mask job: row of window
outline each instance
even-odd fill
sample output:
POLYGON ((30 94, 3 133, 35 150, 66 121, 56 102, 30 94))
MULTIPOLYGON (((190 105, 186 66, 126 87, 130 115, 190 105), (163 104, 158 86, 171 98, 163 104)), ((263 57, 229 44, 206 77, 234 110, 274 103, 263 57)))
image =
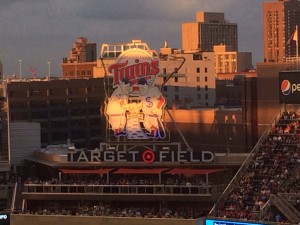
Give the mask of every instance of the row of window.
POLYGON ((90 70, 85 70, 87 71, 83 70, 77 70, 79 71, 74 72, 76 71, 69 71, 69 74, 67 71, 65 75, 68 76, 74 76, 76 74, 78 76, 83 76, 87 75, 88 76, 92 76, 92 71, 90 70))
MULTIPOLYGON (((207 94, 205 94, 204 97, 205 100, 208 100, 209 99, 209 95, 207 94)), ((201 94, 197 94, 197 100, 201 100, 201 94)), ((174 98, 176 100, 180 100, 179 95, 175 95, 174 98)))
MULTIPOLYGON (((175 91, 178 92, 179 90, 179 86, 175 86, 175 91)), ((201 89, 200 85, 197 85, 197 91, 200 91, 201 89)), ((164 91, 167 91, 168 89, 168 87, 166 86, 164 86, 164 91)), ((208 86, 206 84, 205 87, 204 87, 206 91, 208 90, 208 86)))
MULTIPOLYGON (((176 84, 179 80, 179 77, 174 77, 174 81, 176 84)), ((197 82, 200 82, 200 76, 197 76, 196 79, 197 82)), ((208 78, 206 75, 204 78, 205 82, 208 82, 208 78)), ((165 76, 164 78, 164 82, 166 82, 167 78, 165 76)))
POLYGON ((99 95, 104 90, 100 87, 88 87, 90 88, 83 87, 80 87, 76 88, 64 88, 50 89, 30 90, 19 90, 9 91, 10 97, 22 97, 26 96, 29 97, 33 97, 60 96, 64 96, 68 94, 70 95, 72 94, 81 95, 92 94, 99 95))
MULTIPOLYGON (((201 71, 200 67, 197 67, 196 69, 196 73, 200 73, 201 71)), ((167 68, 163 68, 163 74, 167 74, 167 68)), ((204 73, 207 73, 208 72, 208 68, 206 66, 204 69, 204 73)), ((178 68, 174 68, 174 72, 178 72, 178 68)))

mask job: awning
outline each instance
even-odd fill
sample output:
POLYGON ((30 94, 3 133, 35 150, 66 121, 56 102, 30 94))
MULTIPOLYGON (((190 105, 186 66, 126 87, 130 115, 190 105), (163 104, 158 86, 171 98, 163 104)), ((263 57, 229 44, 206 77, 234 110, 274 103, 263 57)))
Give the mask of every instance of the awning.
POLYGON ((112 173, 117 174, 158 174, 166 170, 165 168, 149 168, 145 169, 139 168, 134 169, 132 168, 121 168, 112 173))
POLYGON ((60 171, 64 174, 105 174, 111 171, 113 169, 96 169, 92 170, 88 169, 87 170, 79 169, 60 169, 60 171))
POLYGON ((171 170, 166 172, 166 174, 176 174, 193 175, 201 175, 214 173, 225 170, 223 169, 198 169, 182 168, 175 168, 171 170))

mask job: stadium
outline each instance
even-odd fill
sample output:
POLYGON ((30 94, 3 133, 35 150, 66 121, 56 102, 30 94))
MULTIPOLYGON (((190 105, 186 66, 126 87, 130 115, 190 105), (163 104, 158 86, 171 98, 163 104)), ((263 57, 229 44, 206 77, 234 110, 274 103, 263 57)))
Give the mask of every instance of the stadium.
MULTIPOLYGON (((106 119, 105 130, 105 141, 96 149, 76 149, 71 142, 64 145, 50 146, 34 151, 31 157, 25 157, 24 178, 12 177, 11 210, 0 215, 1 223, 14 225, 31 224, 83 224, 161 224, 275 224, 279 223, 296 224, 300 222, 299 166, 300 160, 299 154, 300 146, 299 136, 300 114, 298 106, 299 96, 297 71, 280 72, 277 82, 280 107, 252 149, 249 153, 233 153, 228 150, 234 147, 227 135, 232 132, 235 142, 244 125, 232 124, 214 124, 216 129, 223 131, 228 149, 218 153, 214 148, 193 149, 190 143, 197 141, 194 137, 185 137, 172 114, 165 108, 166 102, 163 92, 154 85, 155 74, 155 60, 145 53, 144 57, 134 60, 135 52, 126 52, 127 62, 119 61, 109 69, 122 68, 122 72, 117 77, 117 81, 105 77, 105 106, 101 112, 106 119), (144 64, 140 68, 137 63, 144 64), (137 71, 143 67, 143 72, 137 71)), ((180 114, 185 118, 191 114, 180 114)), ((193 127, 182 129, 193 131, 193 127)), ((139 50, 138 55, 144 54, 139 50)))

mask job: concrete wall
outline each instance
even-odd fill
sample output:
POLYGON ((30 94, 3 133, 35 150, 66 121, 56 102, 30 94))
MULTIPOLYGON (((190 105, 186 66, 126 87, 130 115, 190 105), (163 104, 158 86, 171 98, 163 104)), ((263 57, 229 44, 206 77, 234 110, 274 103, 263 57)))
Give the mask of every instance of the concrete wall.
POLYGON ((177 129, 177 127, 194 150, 206 150, 220 153, 225 152, 227 148, 230 148, 230 152, 243 153, 251 152, 252 147, 257 143, 252 140, 252 133, 251 129, 246 129, 246 124, 243 120, 243 117, 241 109, 229 110, 217 110, 210 109, 206 110, 170 110, 170 113, 175 120, 177 124, 172 123, 170 116, 166 115, 167 128, 171 133, 171 140, 176 141, 183 141, 177 129))
POLYGON ((40 224, 47 225, 61 224, 68 225, 80 225, 84 224, 93 225, 121 225, 119 224, 126 225, 158 225, 156 224, 163 225, 196 225, 198 220, 190 219, 192 220, 184 219, 168 219, 146 218, 127 218, 101 217, 93 216, 95 217, 83 216, 74 216, 44 215, 23 215, 15 214, 10 216, 10 225, 42 225, 40 224))

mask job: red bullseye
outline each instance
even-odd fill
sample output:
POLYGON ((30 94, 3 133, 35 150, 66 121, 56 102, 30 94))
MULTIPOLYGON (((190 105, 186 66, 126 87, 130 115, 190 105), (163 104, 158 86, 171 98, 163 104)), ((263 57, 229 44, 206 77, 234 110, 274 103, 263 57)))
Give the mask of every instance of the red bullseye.
POLYGON ((150 150, 147 150, 143 152, 142 157, 143 161, 146 163, 151 163, 155 160, 155 156, 154 152, 150 150))

